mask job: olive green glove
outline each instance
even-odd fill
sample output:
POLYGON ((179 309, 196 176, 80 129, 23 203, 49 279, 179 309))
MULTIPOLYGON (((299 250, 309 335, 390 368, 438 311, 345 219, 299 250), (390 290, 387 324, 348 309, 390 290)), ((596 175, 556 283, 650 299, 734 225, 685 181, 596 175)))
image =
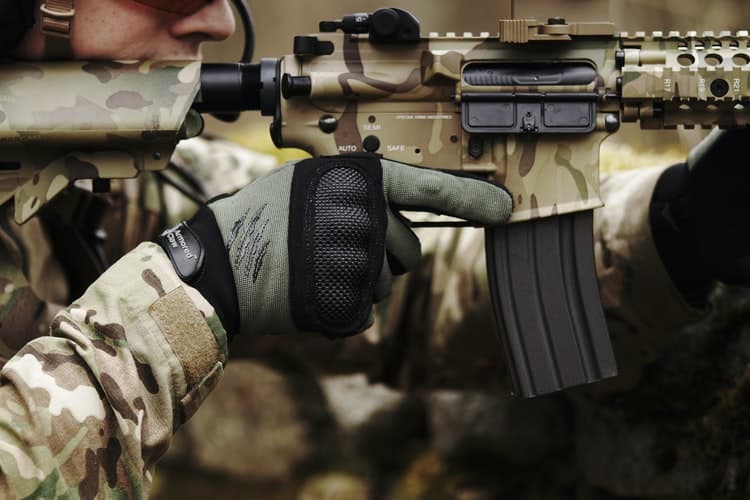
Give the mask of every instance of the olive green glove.
POLYGON ((411 270, 420 260, 420 241, 395 210, 408 209, 435 212, 461 218, 480 225, 497 225, 506 221, 512 210, 512 198, 504 189, 483 180, 457 176, 380 159, 373 154, 311 159, 289 164, 259 179, 233 195, 212 201, 192 220, 164 233, 161 241, 183 279, 199 289, 216 308, 226 328, 245 334, 262 334, 301 331, 317 331, 332 337, 351 335, 365 329, 372 321, 372 305, 389 294, 393 275, 411 270), (229 307, 227 303, 236 289, 236 308, 229 307))

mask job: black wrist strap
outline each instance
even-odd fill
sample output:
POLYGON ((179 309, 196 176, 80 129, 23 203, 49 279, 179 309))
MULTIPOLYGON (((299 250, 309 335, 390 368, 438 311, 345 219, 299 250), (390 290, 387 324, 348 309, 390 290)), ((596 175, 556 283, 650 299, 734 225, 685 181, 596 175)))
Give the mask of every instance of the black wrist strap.
POLYGON ((214 308, 222 324, 230 337, 239 331, 239 309, 233 273, 229 263, 229 257, 221 234, 212 211, 205 204, 189 222, 183 222, 176 226, 163 232, 156 241, 167 253, 177 273, 184 282, 197 289, 214 308))

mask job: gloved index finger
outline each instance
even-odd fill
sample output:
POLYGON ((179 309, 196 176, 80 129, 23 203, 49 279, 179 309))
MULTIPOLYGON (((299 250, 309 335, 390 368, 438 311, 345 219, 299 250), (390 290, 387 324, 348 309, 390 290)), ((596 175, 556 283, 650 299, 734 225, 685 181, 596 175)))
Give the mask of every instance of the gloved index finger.
POLYGON ((505 189, 482 180, 456 176, 435 170, 415 167, 388 160, 381 160, 385 195, 387 202, 400 208, 407 208, 422 211, 428 211, 463 219, 481 225, 491 226, 504 223, 511 214, 513 207, 512 197, 505 189))

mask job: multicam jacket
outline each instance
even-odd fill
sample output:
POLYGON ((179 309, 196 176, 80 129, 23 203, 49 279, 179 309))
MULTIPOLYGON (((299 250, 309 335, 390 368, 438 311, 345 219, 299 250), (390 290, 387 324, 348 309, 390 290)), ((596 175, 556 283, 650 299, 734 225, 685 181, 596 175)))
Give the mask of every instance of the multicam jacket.
MULTIPOLYGON (((80 236, 66 232, 79 211, 91 211, 93 197, 82 191, 73 189, 50 207, 51 211, 20 226, 15 225, 11 208, 5 209, 0 236, 0 480, 0 498, 44 498, 147 497, 155 462, 165 452, 176 429, 190 417, 219 380, 228 357, 226 335, 212 307, 197 291, 181 282, 160 246, 149 242, 168 224, 190 216, 197 206, 155 176, 113 183, 112 193, 107 196, 101 224, 109 236, 101 249, 114 263, 81 294, 88 283, 73 274, 80 271, 65 261, 80 252, 83 265, 93 265, 97 258, 84 255, 84 246, 59 246, 58 238, 73 240, 80 236)), ((267 170, 276 162, 271 158, 246 153, 234 154, 235 146, 197 141, 177 152, 174 162, 194 164, 193 155, 212 158, 210 171, 192 172, 200 186, 195 196, 209 196, 244 185, 259 169, 267 170)))
MULTIPOLYGON (((135 182, 116 183, 102 225, 109 235, 105 253, 112 259, 125 254, 78 298, 72 297, 76 275, 58 255, 54 224, 39 217, 20 227, 13 225, 11 213, 3 220, 0 251, 0 348, 7 361, 0 372, 0 466, 5 474, 0 479, 0 497, 89 497, 110 495, 144 496, 148 493, 154 464, 168 447, 172 433, 192 415, 219 379, 227 359, 226 336, 210 305, 194 290, 180 282, 160 248, 147 242, 168 224, 189 216, 196 206, 186 207, 178 193, 150 176, 135 182)), ((425 230, 422 234, 424 266, 398 283, 388 303, 382 306, 374 328, 363 337, 370 343, 407 336, 422 340, 425 354, 415 377, 428 386, 456 385, 458 371, 474 370, 478 376, 498 363, 491 358, 496 349, 484 349, 488 341, 489 297, 483 259, 482 232, 469 229, 425 230), (455 349, 456 340, 472 349, 455 349), (476 331, 476 339, 464 335, 476 331)), ((604 305, 608 313, 623 376, 611 384, 635 385, 643 367, 664 340, 658 337, 633 338, 636 331, 672 331, 695 316, 670 284, 651 241, 647 220, 648 201, 659 170, 624 173, 606 180, 603 187, 609 204, 596 218, 596 255, 604 305)), ((251 156, 230 145, 198 139, 187 142, 177 153, 175 163, 191 166, 209 196, 239 187, 272 166, 273 160, 251 156), (210 156, 211 175, 199 166, 210 156)), ((346 342, 363 342, 358 336, 346 342)))

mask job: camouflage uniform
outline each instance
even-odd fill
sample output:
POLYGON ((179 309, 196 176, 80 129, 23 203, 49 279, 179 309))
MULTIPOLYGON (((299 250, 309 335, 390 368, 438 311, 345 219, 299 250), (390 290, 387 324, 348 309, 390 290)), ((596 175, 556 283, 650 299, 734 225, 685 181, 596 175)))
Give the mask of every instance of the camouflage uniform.
MULTIPOLYGON (((137 242, 151 240, 164 225, 189 216, 196 206, 148 173, 138 180, 115 181, 101 225, 109 230, 107 255, 121 258, 97 279, 71 307, 61 307, 75 298, 65 261, 55 254, 54 227, 38 216, 22 226, 14 225, 12 209, 7 208, 0 238, 1 311, 0 316, 0 353, 2 361, 0 396, 0 469, 0 498, 64 496, 90 498, 114 494, 140 498, 148 494, 154 464, 167 449, 173 432, 190 417, 221 377, 227 358, 226 335, 211 306, 197 291, 181 282, 160 246, 137 242)), ((200 141, 177 152, 175 162, 189 162, 194 155, 211 158, 211 171, 195 172, 208 195, 246 184, 258 165, 267 170, 275 161, 257 155, 229 155, 236 147, 200 141)), ((90 195, 73 188, 49 207, 57 212, 71 204, 89 203, 90 195)))

